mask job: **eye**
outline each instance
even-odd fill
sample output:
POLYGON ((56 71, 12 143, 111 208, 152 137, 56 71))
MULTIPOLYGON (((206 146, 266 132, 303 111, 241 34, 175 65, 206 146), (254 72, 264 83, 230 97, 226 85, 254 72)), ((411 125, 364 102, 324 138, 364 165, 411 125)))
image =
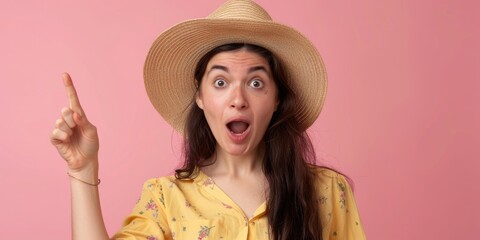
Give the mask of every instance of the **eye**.
POLYGON ((261 80, 257 79, 255 79, 251 81, 249 85, 250 87, 258 89, 263 87, 264 85, 264 84, 261 80))
POLYGON ((218 88, 222 88, 226 86, 226 84, 227 84, 225 80, 221 79, 217 79, 216 81, 215 79, 214 86, 218 88))

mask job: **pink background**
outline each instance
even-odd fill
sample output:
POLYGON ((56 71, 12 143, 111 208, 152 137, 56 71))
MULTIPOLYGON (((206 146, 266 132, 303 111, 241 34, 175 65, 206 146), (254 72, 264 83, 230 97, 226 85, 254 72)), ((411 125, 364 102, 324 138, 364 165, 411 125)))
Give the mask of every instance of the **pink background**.
MULTIPOLYGON (((480 96, 479 1, 436 0, 374 1, 322 1, 316 0, 278 1, 258 0, 260 4, 278 21, 297 28, 313 41, 323 56, 329 75, 329 90, 322 115, 309 131, 321 161, 342 171, 354 180, 356 197, 368 239, 473 239, 480 228, 480 188, 478 182, 480 171, 480 96)), ((70 239, 70 202, 68 178, 65 164, 49 141, 49 136, 62 107, 68 104, 61 80, 61 72, 68 71, 72 75, 84 108, 91 121, 98 127, 101 140, 101 197, 104 217, 110 234, 115 232, 138 198, 143 181, 148 178, 172 173, 180 159, 179 138, 154 110, 146 96, 142 76, 143 63, 150 45, 161 31, 182 20, 206 16, 223 1, 112 1, 32 1, 2 0, 0 4, 0 148, 1 170, 0 239, 70 239)))

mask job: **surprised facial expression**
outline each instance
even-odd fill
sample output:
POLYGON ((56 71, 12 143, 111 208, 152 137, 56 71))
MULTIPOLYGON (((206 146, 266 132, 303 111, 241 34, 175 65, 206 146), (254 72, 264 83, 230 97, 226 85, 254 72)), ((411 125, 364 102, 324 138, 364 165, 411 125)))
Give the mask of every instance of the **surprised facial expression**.
POLYGON ((267 60, 259 54, 243 49, 233 51, 221 52, 212 57, 207 65, 196 100, 197 105, 203 110, 209 126, 217 142, 217 151, 236 156, 258 154, 258 148, 278 104, 277 89, 267 60))

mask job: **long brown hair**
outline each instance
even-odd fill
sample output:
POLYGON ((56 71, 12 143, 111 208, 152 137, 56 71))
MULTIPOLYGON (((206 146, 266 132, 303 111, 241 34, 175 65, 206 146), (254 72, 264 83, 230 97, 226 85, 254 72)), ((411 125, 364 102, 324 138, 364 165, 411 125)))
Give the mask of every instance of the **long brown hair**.
MULTIPOLYGON (((277 87, 279 105, 271 120, 263 139, 265 150, 262 166, 269 185, 269 190, 267 200, 267 215, 271 234, 274 240, 298 239, 305 240, 322 240, 322 231, 319 212, 319 205, 317 201, 314 183, 314 176, 311 166, 315 164, 315 153, 311 142, 305 131, 300 128, 295 112, 297 98, 287 82, 286 76, 280 63, 271 52, 264 48, 252 44, 234 43, 220 46, 215 48, 202 57, 198 63, 195 72, 195 78, 198 84, 197 89, 200 85, 208 63, 212 57, 221 52, 243 49, 259 54, 267 60, 277 87)), ((189 178, 196 174, 195 170, 199 167, 210 165, 214 162, 206 162, 215 154, 216 141, 208 125, 202 110, 196 105, 193 98, 188 114, 185 129, 184 154, 185 160, 183 166, 176 170, 176 177, 180 179, 189 178)))

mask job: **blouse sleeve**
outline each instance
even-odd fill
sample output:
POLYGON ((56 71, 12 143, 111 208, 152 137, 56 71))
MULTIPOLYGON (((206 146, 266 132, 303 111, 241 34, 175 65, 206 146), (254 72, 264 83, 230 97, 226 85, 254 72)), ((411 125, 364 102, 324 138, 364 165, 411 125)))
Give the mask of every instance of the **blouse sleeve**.
POLYGON ((151 179, 144 183, 140 199, 137 202, 132 212, 125 220, 122 227, 111 239, 120 239, 131 240, 135 239, 158 240, 162 240, 166 239, 168 227, 165 214, 164 198, 163 197, 162 186, 158 180, 159 179, 151 179))
POLYGON ((362 240, 366 239, 362 224, 360 220, 359 212, 357 208, 352 190, 348 182, 343 175, 331 172, 331 181, 328 181, 324 189, 325 191, 321 196, 322 207, 326 210, 322 219, 326 220, 326 224, 323 224, 323 239, 333 239, 356 240, 362 240))

